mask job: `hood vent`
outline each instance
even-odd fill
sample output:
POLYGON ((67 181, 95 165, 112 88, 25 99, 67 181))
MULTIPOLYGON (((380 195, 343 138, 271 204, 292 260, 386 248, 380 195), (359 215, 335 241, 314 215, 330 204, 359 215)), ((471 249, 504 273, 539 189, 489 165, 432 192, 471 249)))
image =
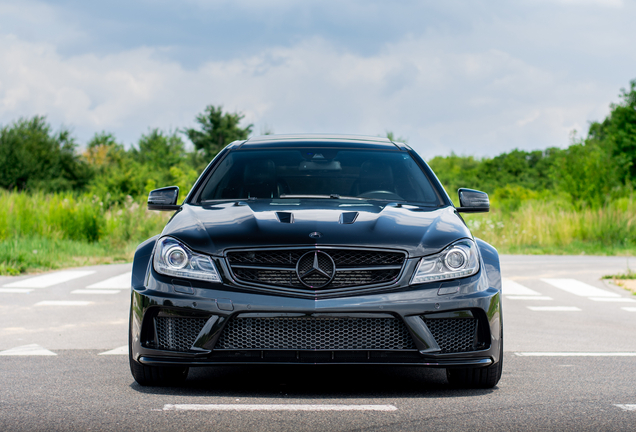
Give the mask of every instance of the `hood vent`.
POLYGON ((346 212, 342 213, 339 219, 340 224, 353 224, 357 218, 359 213, 357 212, 346 212))
POLYGON ((293 223, 294 221, 293 213, 287 212, 276 212, 277 217, 280 222, 283 223, 293 223))

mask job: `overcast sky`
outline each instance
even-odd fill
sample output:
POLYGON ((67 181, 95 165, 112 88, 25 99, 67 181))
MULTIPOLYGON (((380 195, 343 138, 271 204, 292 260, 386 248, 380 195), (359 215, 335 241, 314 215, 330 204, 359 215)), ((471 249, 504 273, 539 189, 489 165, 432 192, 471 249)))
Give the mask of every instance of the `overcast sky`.
POLYGON ((276 133, 321 132, 379 135, 391 130, 427 158, 451 153, 490 156, 516 148, 528 150, 567 146, 572 129, 584 135, 589 121, 602 120, 620 92, 636 75, 636 2, 629 0, 446 0, 442 1, 312 0, 120 0, 0 1, 0 125, 5 125, 22 116, 46 115, 54 127, 69 126, 82 145, 97 131, 107 130, 128 146, 152 127, 172 129, 194 126, 194 117, 210 104, 245 113, 246 123, 253 123, 255 135, 269 129, 276 133))

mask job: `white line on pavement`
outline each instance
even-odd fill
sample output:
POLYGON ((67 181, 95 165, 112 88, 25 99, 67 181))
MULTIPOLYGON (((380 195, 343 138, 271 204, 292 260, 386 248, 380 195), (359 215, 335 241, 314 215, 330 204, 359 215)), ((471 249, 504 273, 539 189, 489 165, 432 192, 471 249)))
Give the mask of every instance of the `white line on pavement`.
POLYGON ((543 281, 555 287, 575 295, 585 297, 619 297, 621 295, 611 292, 586 284, 575 279, 540 279, 543 281))
POLYGON ((577 307, 565 306, 528 306, 529 309, 535 311, 581 311, 581 309, 577 308, 577 307))
POLYGON ((636 411, 636 404, 614 404, 614 406, 615 406, 622 409, 626 411, 636 411))
POLYGON ((515 352, 515 356, 530 357, 636 357, 636 352, 515 352))
POLYGON ((126 346, 119 347, 112 350, 100 353, 99 355, 127 355, 128 353, 128 345, 124 345, 126 346))
POLYGON ((89 275, 95 273, 95 271, 61 271, 59 272, 51 273, 31 278, 26 279, 3 285, 3 287, 26 288, 44 288, 56 285, 89 275))
POLYGON ((620 309, 622 309, 629 312, 636 312, 636 307, 623 307, 620 309))
POLYGON ((42 301, 40 302, 35 304, 35 306, 85 306, 91 304, 91 302, 89 301, 42 301))
POLYGON ((11 288, 0 288, 0 293, 28 293, 32 291, 31 289, 11 288))
POLYGON ((552 298, 547 296, 533 296, 513 295, 508 295, 504 296, 508 299, 515 300, 552 300, 552 298))
POLYGON ((512 280, 508 279, 502 279, 502 291, 504 295, 510 295, 537 296, 541 295, 540 293, 524 286, 512 280))
POLYGON ((590 297, 589 299, 594 301, 609 302, 627 302, 625 303, 632 302, 636 302, 636 300, 630 298, 626 298, 618 297, 620 298, 608 297, 590 297))
POLYGON ((128 272, 123 274, 113 277, 97 283, 87 286, 87 288, 106 289, 126 289, 131 287, 132 272, 128 272))
POLYGON ((8 350, 0 351, 0 356, 53 356, 58 355, 36 344, 31 344, 13 348, 8 350))
POLYGON ((397 407, 393 405, 334 405, 316 404, 312 405, 308 404, 173 404, 166 404, 163 408, 164 411, 389 411, 397 411, 397 407))
POLYGON ((71 291, 71 294, 117 294, 121 292, 120 290, 108 290, 88 289, 79 289, 81 290, 77 290, 71 291))

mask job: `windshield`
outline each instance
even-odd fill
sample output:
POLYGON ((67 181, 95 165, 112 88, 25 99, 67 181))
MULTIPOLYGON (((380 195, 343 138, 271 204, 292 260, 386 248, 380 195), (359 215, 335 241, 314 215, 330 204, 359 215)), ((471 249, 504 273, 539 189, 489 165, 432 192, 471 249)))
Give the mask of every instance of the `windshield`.
POLYGON ((410 202, 431 205, 439 204, 438 198, 429 180, 408 153, 399 151, 385 151, 357 149, 317 149, 254 150, 241 150, 230 152, 217 167, 206 183, 198 201, 236 199, 352 198, 410 202))

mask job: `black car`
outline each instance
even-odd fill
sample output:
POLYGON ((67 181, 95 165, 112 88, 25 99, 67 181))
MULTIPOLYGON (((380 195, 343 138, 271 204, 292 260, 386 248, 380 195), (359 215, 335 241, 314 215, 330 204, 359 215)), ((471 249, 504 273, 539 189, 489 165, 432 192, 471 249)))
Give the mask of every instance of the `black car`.
POLYGON ((167 187, 150 192, 148 209, 176 211, 160 235, 141 243, 134 257, 129 341, 130 367, 135 380, 142 385, 172 384, 186 378, 190 366, 272 364, 352 364, 401 365, 446 368, 449 383, 472 387, 494 387, 501 377, 503 344, 500 265, 496 249, 472 235, 458 212, 481 212, 490 210, 487 194, 469 189, 459 189, 460 207, 456 208, 427 164, 409 146, 383 138, 322 135, 266 136, 234 142, 221 151, 200 176, 182 205, 177 205, 178 187, 167 187))

